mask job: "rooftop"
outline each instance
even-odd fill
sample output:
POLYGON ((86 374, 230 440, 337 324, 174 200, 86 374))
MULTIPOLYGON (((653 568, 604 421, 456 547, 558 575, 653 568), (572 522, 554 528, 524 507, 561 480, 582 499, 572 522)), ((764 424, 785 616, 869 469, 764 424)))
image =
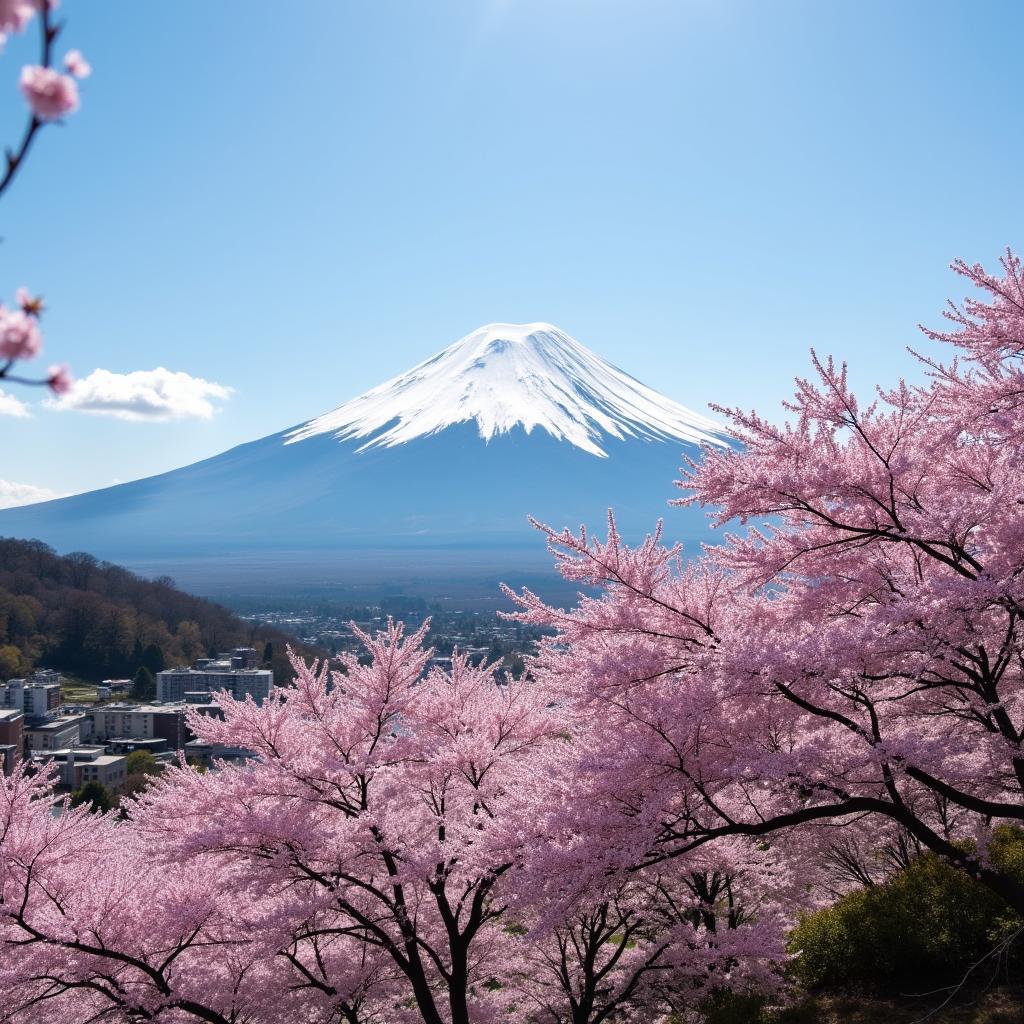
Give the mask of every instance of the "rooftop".
POLYGON ((109 755, 105 753, 105 747, 86 746, 52 751, 47 753, 47 759, 51 758, 55 760, 66 761, 73 755, 76 762, 101 766, 113 764, 127 759, 122 755, 109 755))
POLYGON ((194 705, 184 701, 170 701, 166 702, 135 703, 121 702, 111 702, 94 708, 94 713, 128 713, 132 712, 141 713, 169 713, 183 711, 194 705))
POLYGON ((33 724, 28 727, 31 731, 57 731, 74 724, 78 724, 85 719, 85 715, 66 715, 50 721, 41 722, 33 724))

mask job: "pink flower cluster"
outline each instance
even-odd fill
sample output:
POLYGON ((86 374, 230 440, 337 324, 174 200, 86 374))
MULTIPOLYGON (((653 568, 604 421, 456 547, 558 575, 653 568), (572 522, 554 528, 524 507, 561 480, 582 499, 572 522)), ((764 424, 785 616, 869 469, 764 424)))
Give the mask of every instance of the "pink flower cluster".
POLYGON ((20 310, 14 311, 0 308, 0 357, 11 360, 31 359, 38 354, 42 346, 42 338, 36 319, 20 310))
POLYGON ((68 52, 65 57, 64 63, 67 70, 74 78, 81 79, 88 78, 91 74, 92 70, 91 66, 79 50, 75 49, 68 52))
POLYGON ((69 392, 73 383, 73 379, 69 367, 65 364, 50 366, 48 373, 47 384, 54 393, 59 395, 69 392))
POLYGON ((76 80, 70 76, 40 65, 23 67, 19 83, 19 87, 35 116, 44 121, 55 120, 78 109, 79 103, 79 95, 76 80))
POLYGON ((30 0, 0 0, 0 32, 6 33, 17 31, 22 31, 38 9, 38 5, 30 0))
MULTIPOLYGON (((17 297, 18 309, 12 310, 0 305, 0 359, 5 360, 7 365, 3 369, 4 374, 14 361, 32 359, 42 351, 42 334, 39 327, 39 318, 44 308, 42 297, 32 295, 25 287, 18 288, 17 297)), ((47 384, 55 394, 62 394, 70 390, 73 380, 68 367, 64 365, 50 366, 46 379, 32 383, 47 384)))
MULTIPOLYGON (((27 65, 22 70, 19 87, 36 118, 43 121, 52 121, 75 111, 79 105, 79 95, 76 79, 84 79, 91 74, 91 67, 78 49, 68 51, 64 59, 64 65, 68 73, 64 74, 45 65, 27 65)), ((0 45, 3 41, 3 33, 22 30, 45 2, 47 11, 56 8, 58 0, 0 0, 0 45)), ((52 41, 53 32, 47 39, 52 41)))
POLYGON ((23 31, 34 15, 45 6, 46 11, 55 10, 59 5, 59 0, 0 0, 0 48, 3 44, 7 33, 23 31))
MULTIPOLYGON (((91 67, 79 50, 70 50, 64 57, 65 74, 49 66, 52 45, 61 28, 51 24, 48 14, 58 6, 59 0, 0 0, 0 47, 9 32, 23 30, 36 13, 42 12, 42 31, 44 42, 44 64, 24 66, 19 81, 19 87, 33 114, 19 148, 8 150, 6 173, 0 181, 0 192, 4 191, 20 166, 40 123, 54 121, 78 109, 79 95, 76 79, 83 79, 91 75, 91 67)), ((43 343, 38 321, 43 308, 42 301, 21 288, 18 294, 18 310, 9 310, 0 305, 0 377, 28 384, 46 384, 58 395, 70 390, 72 379, 65 365, 51 366, 47 377, 41 380, 27 380, 9 375, 15 361, 34 358, 40 351, 43 343)))

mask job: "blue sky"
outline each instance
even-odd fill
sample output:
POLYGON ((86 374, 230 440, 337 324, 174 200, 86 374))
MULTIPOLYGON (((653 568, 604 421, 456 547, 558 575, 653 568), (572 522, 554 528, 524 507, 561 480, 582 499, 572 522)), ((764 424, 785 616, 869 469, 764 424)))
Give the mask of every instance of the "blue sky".
MULTIPOLYGON (((642 380, 702 412, 709 400, 776 410, 811 346, 849 358, 859 385, 919 372, 904 351, 920 320, 936 322, 945 296, 964 292, 945 267, 954 256, 994 262, 1007 243, 1024 248, 1020 40, 1024 35, 1024 4, 741 2, 702 0, 345 0, 140 2, 64 0, 65 46, 80 47, 94 66, 79 113, 42 134, 24 175, 0 202, 4 296, 23 283, 46 295, 47 359, 68 361, 80 377, 99 367, 118 374, 164 367, 233 389, 210 418, 132 420, 46 408, 34 392, 32 418, 0 417, 5 456, 0 479, 64 493, 163 471, 312 417, 402 370, 485 322, 548 320, 642 380)), ((0 121, 12 141, 22 129, 17 70, 36 45, 31 29, 0 57, 0 121)))

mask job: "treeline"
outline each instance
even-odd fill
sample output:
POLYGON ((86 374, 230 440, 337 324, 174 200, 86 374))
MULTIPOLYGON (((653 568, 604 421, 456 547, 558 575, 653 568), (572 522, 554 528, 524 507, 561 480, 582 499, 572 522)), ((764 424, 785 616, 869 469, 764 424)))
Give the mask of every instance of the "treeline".
POLYGON ((280 684, 291 678, 285 650, 288 643, 308 657, 324 653, 295 641, 279 629, 245 622, 221 605, 180 591, 168 577, 146 580, 123 568, 79 551, 61 557, 43 542, 0 538, 0 680, 23 675, 34 667, 47 666, 91 680, 131 677, 143 666, 154 672, 239 646, 256 647, 280 684))

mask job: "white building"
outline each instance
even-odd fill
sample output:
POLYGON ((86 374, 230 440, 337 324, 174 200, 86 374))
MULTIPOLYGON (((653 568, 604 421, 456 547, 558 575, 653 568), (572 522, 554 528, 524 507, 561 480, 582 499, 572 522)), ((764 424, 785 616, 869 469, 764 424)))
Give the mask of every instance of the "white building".
POLYGON ((111 789, 117 789, 125 782, 127 757, 118 755, 108 755, 102 746, 89 745, 87 746, 77 745, 69 748, 53 751, 46 760, 51 759, 58 772, 58 776, 61 783, 73 789, 79 789, 87 782, 98 782, 111 789))
POLYGON ((257 704, 262 704, 269 695, 273 682, 273 672, 266 669, 239 669, 230 667, 230 663, 216 662, 205 662, 207 667, 199 669, 180 668, 158 672, 156 678, 157 700, 163 702, 175 702, 185 700, 186 693, 203 693, 214 694, 225 689, 239 701, 250 695, 257 704))
POLYGON ((37 682, 22 678, 9 680, 5 683, 0 683, 0 706, 22 711, 29 718, 43 718, 58 713, 61 705, 61 692, 59 682, 48 679, 43 682, 37 682))
POLYGON ((188 738, 185 722, 185 703, 159 704, 143 704, 113 703, 94 708, 87 714, 92 724, 92 736, 98 743, 116 739, 165 739, 168 749, 180 749, 188 738))
POLYGON ((26 749, 27 753, 47 753, 76 746, 81 742, 81 727, 86 720, 84 715, 69 715, 55 718, 49 721, 32 725, 26 724, 24 731, 26 749))

